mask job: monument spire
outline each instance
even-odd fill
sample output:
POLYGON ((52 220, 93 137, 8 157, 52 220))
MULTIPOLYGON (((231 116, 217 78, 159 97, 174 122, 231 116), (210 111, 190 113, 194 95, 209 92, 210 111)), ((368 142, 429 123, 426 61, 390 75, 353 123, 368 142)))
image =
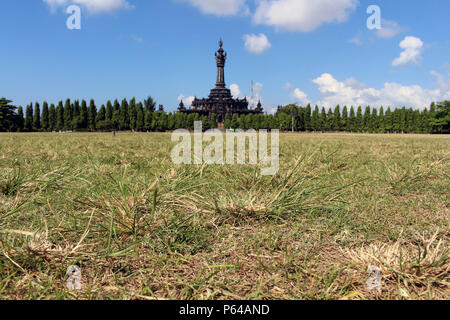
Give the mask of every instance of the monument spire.
POLYGON ((224 70, 227 57, 227 53, 223 50, 223 42, 221 39, 219 42, 219 48, 217 52, 215 54, 217 66, 217 78, 216 87, 219 88, 224 88, 226 87, 225 82, 225 77, 224 70))

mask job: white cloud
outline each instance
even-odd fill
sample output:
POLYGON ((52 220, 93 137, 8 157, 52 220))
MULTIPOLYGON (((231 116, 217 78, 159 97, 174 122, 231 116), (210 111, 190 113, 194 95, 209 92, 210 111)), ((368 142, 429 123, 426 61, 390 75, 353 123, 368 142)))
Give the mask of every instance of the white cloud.
POLYGON ((400 42, 400 46, 403 50, 398 58, 395 59, 392 63, 393 66, 397 66, 404 65, 409 63, 418 64, 421 57, 421 52, 422 54, 424 44, 421 39, 411 36, 407 36, 404 40, 400 42))
POLYGON ((316 29, 325 23, 331 23, 335 22, 339 23, 344 22, 348 19, 349 14, 354 11, 358 3, 358 0, 266 0, 260 0, 253 18, 255 23, 273 26, 277 28, 292 31, 299 31, 308 32, 316 29))
POLYGON ((231 84, 233 85, 230 85, 230 89, 233 97, 236 98, 240 98, 241 96, 241 91, 239 85, 235 84, 231 84))
POLYGON ((310 101, 308 98, 307 94, 300 90, 301 89, 295 88, 291 95, 294 99, 295 99, 300 102, 304 105, 306 105, 311 102, 310 101))
POLYGON ((249 15, 249 10, 246 4, 246 0, 180 0, 186 2, 195 7, 199 9, 202 13, 207 14, 213 14, 219 16, 231 16, 239 14, 245 15, 249 15))
POLYGON ((376 32, 377 36, 380 38, 386 39, 391 38, 404 31, 404 29, 403 28, 399 26, 397 22, 388 20, 382 19, 382 28, 376 32))
POLYGON ((48 4, 53 12, 60 6, 65 6, 71 4, 76 4, 84 6, 90 13, 102 13, 107 12, 109 13, 121 9, 131 9, 135 7, 126 0, 42 0, 48 4))
POLYGON ((256 54, 261 54, 265 51, 271 48, 271 44, 265 34, 260 33, 259 35, 252 34, 250 35, 244 35, 245 45, 246 50, 251 53, 256 54))
MULTIPOLYGON (((420 109, 427 107, 434 101, 438 101, 443 100, 450 96, 450 92, 449 87, 444 87, 436 89, 424 89, 417 85, 406 86, 396 83, 385 83, 382 89, 369 88, 352 78, 344 81, 337 81, 331 74, 325 73, 313 81, 318 87, 322 99, 317 103, 328 108, 336 106, 337 104, 351 106, 363 106, 370 105, 374 107, 384 106, 399 107, 405 106, 420 109)), ((447 86, 450 82, 448 81, 447 86)))
POLYGON ((440 91, 444 93, 443 99, 441 100, 450 100, 450 73, 449 73, 445 76, 444 76, 433 70, 429 73, 433 76, 436 77, 436 84, 440 91))
POLYGON ((190 107, 195 98, 194 96, 189 96, 187 97, 182 94, 180 94, 177 99, 179 102, 183 101, 183 102, 186 107, 190 107))

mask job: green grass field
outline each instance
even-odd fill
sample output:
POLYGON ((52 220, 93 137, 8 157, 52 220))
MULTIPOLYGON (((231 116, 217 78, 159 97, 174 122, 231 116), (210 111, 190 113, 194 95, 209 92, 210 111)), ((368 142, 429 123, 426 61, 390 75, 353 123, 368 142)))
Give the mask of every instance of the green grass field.
POLYGON ((281 134, 280 173, 273 177, 261 177, 259 168, 251 166, 176 166, 172 164, 170 134, 120 133, 114 138, 109 134, 0 134, 0 299, 450 299, 449 239, 450 141, 449 136, 326 134, 281 134), (82 291, 72 293, 65 289, 66 269, 75 264, 82 268, 82 291), (381 291, 368 291, 366 287, 368 265, 380 266, 383 272, 381 291))

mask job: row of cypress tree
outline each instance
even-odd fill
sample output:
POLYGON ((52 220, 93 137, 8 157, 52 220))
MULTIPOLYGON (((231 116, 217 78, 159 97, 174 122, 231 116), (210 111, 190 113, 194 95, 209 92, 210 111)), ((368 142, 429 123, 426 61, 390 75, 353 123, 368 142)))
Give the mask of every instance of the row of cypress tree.
MULTIPOLYGON (((17 108, 17 112, 14 112, 15 107, 9 105, 10 101, 3 98, 0 102, 0 131, 39 132, 68 131, 99 131, 122 130, 147 131, 167 131, 181 128, 194 129, 194 121, 203 121, 203 129, 216 128, 218 124, 214 114, 210 117, 202 116, 198 114, 166 113, 162 104, 157 111, 154 98, 149 97, 142 102, 137 103, 136 99, 108 102, 98 109, 94 100, 90 100, 89 104, 84 100, 80 101, 67 99, 64 104, 61 100, 57 105, 44 102, 41 109, 40 103, 29 104, 24 111, 22 107, 17 108), (9 114, 8 123, 6 116, 2 117, 2 110, 8 110, 9 114)), ((283 131, 326 131, 385 133, 449 133, 450 111, 450 100, 437 104, 433 103, 429 108, 422 111, 410 109, 372 108, 368 106, 363 111, 362 107, 352 108, 337 106, 333 109, 313 108, 309 104, 305 107, 294 105, 279 107, 277 113, 273 115, 262 114, 258 115, 246 115, 228 114, 224 124, 225 128, 242 129, 279 129, 283 131)))

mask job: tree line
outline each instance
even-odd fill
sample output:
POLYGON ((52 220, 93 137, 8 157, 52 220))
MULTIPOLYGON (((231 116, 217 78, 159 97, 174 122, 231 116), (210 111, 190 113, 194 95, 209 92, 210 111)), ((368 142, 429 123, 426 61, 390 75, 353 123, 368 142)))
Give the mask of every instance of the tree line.
MULTIPOLYGON (((136 99, 108 102, 98 109, 93 99, 88 103, 84 100, 72 100, 61 101, 57 104, 39 103, 30 103, 25 109, 11 105, 12 101, 4 98, 0 99, 0 131, 17 132, 92 131, 99 131, 124 130, 161 132, 184 128, 193 130, 195 121, 202 121, 204 130, 218 127, 215 113, 208 117, 198 114, 166 113, 162 104, 156 111, 156 102, 151 96, 141 102, 136 102, 136 99)), ((275 114, 251 114, 247 115, 227 114, 225 118, 224 127, 228 129, 278 129, 283 131, 350 132, 381 133, 450 133, 450 101, 445 101, 437 104, 433 102, 429 109, 419 110, 403 108, 396 109, 372 108, 368 106, 364 109, 344 106, 342 109, 338 104, 334 109, 312 108, 310 104, 305 107, 294 105, 280 106, 275 114)))

